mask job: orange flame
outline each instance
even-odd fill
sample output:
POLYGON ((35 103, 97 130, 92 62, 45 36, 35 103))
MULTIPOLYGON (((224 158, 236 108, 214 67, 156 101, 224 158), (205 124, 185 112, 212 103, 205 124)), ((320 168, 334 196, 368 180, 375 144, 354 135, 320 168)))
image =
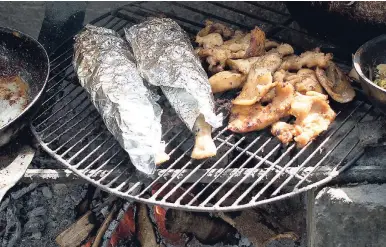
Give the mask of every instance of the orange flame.
POLYGON ((116 247, 121 239, 126 239, 133 236, 136 230, 135 220, 134 215, 134 207, 130 207, 126 212, 120 222, 116 230, 111 237, 109 247, 116 247))

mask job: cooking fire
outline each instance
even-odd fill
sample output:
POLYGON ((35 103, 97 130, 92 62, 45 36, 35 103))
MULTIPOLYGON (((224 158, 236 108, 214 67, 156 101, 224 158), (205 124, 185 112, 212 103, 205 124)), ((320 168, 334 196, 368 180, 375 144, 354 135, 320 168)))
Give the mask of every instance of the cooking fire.
POLYGON ((386 4, 375 2, 304 2, 129 2, 33 2, 20 6, 15 2, 0 3, 10 16, 1 29, 0 66, 2 70, 0 81, 0 246, 121 247, 193 247, 197 246, 234 247, 284 246, 288 247, 363 246, 383 246, 386 234, 381 226, 386 223, 386 189, 384 116, 386 109, 384 54, 386 22, 378 14, 386 11, 386 4), (20 18, 29 19, 27 27, 12 21, 20 18), (313 19, 331 24, 327 30, 313 19), (11 17, 13 12, 24 13, 26 17, 11 17), (41 14, 42 18, 35 26, 34 18, 41 14))

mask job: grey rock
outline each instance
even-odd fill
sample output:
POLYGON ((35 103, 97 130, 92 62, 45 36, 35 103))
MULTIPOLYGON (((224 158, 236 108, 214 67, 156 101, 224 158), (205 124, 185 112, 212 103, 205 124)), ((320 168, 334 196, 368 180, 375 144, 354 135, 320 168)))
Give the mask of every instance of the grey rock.
POLYGON ((28 218, 30 218, 46 215, 47 211, 44 207, 38 207, 27 213, 28 218))
POLYGON ((29 219, 24 226, 24 232, 29 233, 35 233, 43 231, 45 227, 45 224, 44 220, 38 217, 32 217, 34 218, 29 219))
POLYGON ((52 197, 52 193, 51 190, 47 187, 43 187, 42 190, 43 196, 44 196, 49 199, 53 198, 52 197))
POLYGON ((311 241, 314 247, 343 247, 364 246, 379 247, 383 246, 386 241, 386 184, 380 185, 375 185, 369 184, 367 185, 360 185, 353 187, 329 188, 325 188, 318 193, 315 200, 313 220, 311 223, 311 241))
POLYGON ((55 184, 53 187, 53 192, 58 195, 63 195, 67 193, 67 188, 66 184, 55 184))
POLYGON ((40 232, 35 232, 37 233, 33 233, 31 236, 31 238, 35 239, 36 240, 40 240, 42 236, 42 233, 40 232))

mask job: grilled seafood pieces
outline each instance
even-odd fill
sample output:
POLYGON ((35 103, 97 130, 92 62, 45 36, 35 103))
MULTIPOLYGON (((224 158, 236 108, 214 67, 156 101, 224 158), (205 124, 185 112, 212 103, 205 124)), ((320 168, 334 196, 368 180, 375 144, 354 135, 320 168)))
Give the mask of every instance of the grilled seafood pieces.
POLYGON ((350 83, 347 77, 334 63, 330 61, 326 70, 326 71, 316 67, 316 72, 317 78, 323 87, 331 97, 331 98, 340 103, 346 103, 352 101, 355 96, 355 92, 350 83))
POLYGON ((244 84, 246 80, 247 76, 243 74, 235 72, 227 71, 223 71, 216 74, 209 78, 209 82, 213 93, 218 93, 227 91, 232 89, 241 88, 244 84))
POLYGON ((329 126, 336 117, 336 113, 333 111, 328 103, 328 96, 313 91, 309 91, 305 95, 298 93, 293 100, 290 107, 289 113, 296 117, 296 122, 292 125, 281 122, 276 123, 271 129, 271 133, 279 138, 284 143, 289 143, 293 137, 299 147, 303 147, 318 136, 322 132, 327 130, 329 126))
POLYGON ((273 81, 272 74, 280 65, 282 60, 278 54, 274 53, 275 54, 268 54, 264 56, 259 57, 260 59, 253 64, 253 66, 248 75, 247 81, 244 86, 240 94, 232 103, 236 105, 251 105, 257 102, 272 88, 277 84, 273 81))
POLYGON ((292 55, 285 58, 281 66, 280 65, 280 69, 287 70, 299 70, 304 67, 309 68, 317 67, 321 68, 325 68, 328 66, 328 62, 332 59, 332 54, 329 54, 331 53, 325 54, 320 52, 312 51, 306 51, 299 56, 295 55, 292 55))
POLYGON ((294 95, 294 88, 291 84, 287 83, 278 83, 275 88, 276 88, 276 96, 271 103, 266 106, 262 106, 261 103, 256 103, 253 105, 233 105, 231 110, 230 121, 229 119, 228 129, 234 132, 238 133, 242 133, 254 131, 263 129, 280 120, 280 119, 289 115, 289 111, 294 95))

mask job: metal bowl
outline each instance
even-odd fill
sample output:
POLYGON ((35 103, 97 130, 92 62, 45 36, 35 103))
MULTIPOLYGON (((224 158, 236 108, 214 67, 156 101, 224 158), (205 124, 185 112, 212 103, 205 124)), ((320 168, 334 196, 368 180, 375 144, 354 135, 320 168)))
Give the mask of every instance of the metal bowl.
POLYGON ((369 41, 364 44, 358 49, 353 57, 353 65, 355 69, 359 76, 360 82, 364 92, 371 102, 375 106, 381 110, 386 115, 386 90, 378 86, 372 81, 375 69, 378 64, 386 64, 386 35, 381 35, 369 41))

